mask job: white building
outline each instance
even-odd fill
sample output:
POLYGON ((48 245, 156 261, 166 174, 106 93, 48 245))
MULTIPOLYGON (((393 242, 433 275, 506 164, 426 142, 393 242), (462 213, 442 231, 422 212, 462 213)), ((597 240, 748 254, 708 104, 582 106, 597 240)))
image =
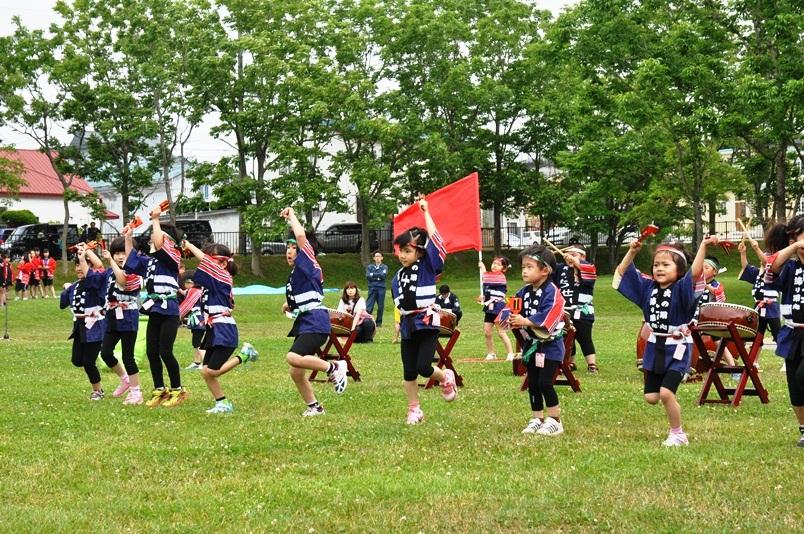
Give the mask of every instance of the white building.
MULTIPOLYGON (((21 187, 18 198, 10 197, 6 191, 0 190, 0 206, 9 210, 28 210, 38 217, 40 223, 64 223, 64 207, 63 203, 64 191, 62 184, 53 169, 47 156, 38 150, 22 149, 17 150, 3 149, 0 153, 3 158, 21 162, 24 168, 23 178, 26 183, 21 187)), ((69 209, 70 214, 69 223, 80 225, 89 224, 92 220, 89 210, 77 202, 69 202, 69 209)), ((89 193, 93 191, 92 187, 82 178, 78 176, 72 176, 71 189, 83 193, 89 193)), ((115 213, 107 213, 108 216, 115 216, 115 213)))

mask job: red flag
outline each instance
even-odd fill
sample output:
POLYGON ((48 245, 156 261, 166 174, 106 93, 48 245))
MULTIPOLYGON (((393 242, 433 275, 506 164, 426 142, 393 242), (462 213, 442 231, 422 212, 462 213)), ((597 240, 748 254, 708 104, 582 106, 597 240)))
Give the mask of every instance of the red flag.
MULTIPOLYGON (((475 172, 426 196, 430 213, 445 244, 448 253, 471 249, 480 251, 482 247, 479 195, 479 174, 475 172)), ((416 203, 403 211, 394 218, 394 237, 398 236, 413 226, 425 227, 424 217, 416 203)))

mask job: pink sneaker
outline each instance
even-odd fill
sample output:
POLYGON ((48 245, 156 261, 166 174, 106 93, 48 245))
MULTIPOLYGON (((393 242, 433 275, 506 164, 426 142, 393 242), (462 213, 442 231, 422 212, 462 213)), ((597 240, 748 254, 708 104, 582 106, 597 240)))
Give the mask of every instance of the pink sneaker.
POLYGON ((448 369, 444 371, 445 377, 442 384, 442 395, 445 401, 450 402, 454 400, 457 396, 457 390, 455 376, 454 372, 448 369))
POLYGON ((138 405, 142 404, 144 399, 140 388, 137 389, 130 389, 123 403, 125 405, 138 405))
POLYGON ((128 376, 124 376, 121 380, 120 383, 114 391, 112 395, 116 398, 121 396, 129 390, 130 386, 129 380, 128 376))
POLYGON ((406 423, 409 425, 414 425, 420 423, 424 418, 424 414, 418 405, 416 406, 410 406, 408 410, 406 423))

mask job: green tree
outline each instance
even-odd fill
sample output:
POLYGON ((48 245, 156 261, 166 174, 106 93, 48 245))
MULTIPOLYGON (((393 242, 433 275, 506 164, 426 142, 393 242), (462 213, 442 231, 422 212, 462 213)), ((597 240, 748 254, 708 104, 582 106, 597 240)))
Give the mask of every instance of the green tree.
MULTIPOLYGON (((47 158, 64 192, 63 196, 62 257, 67 257, 66 247, 70 216, 70 206, 72 183, 75 178, 71 161, 73 154, 69 147, 64 146, 54 133, 58 126, 66 125, 65 101, 68 94, 62 79, 65 70, 70 68, 63 59, 56 57, 55 52, 59 49, 60 41, 39 30, 32 31, 24 27, 19 19, 14 18, 15 32, 4 41, 4 53, 0 59, 0 69, 5 75, 3 86, 4 96, 0 101, 0 122, 7 124, 15 131, 32 140, 47 158)), ((62 261, 63 272, 67 272, 68 264, 62 261)))
POLYGON ((65 117, 72 122, 71 131, 77 135, 79 146, 85 149, 85 153, 75 157, 75 170, 91 180, 109 184, 121 196, 123 220, 129 220, 143 200, 143 190, 151 185, 159 166, 159 154, 153 143, 158 133, 157 123, 153 118, 154 99, 140 90, 143 84, 142 77, 133 60, 122 47, 126 36, 125 30, 131 25, 128 3, 121 1, 81 0, 71 4, 59 1, 55 8, 65 22, 60 26, 54 26, 55 38, 61 48, 62 59, 59 71, 60 82, 67 92, 64 107, 65 117))
POLYGON ((770 169, 765 189, 773 194, 773 218, 785 220, 789 203, 788 182, 804 162, 800 144, 804 129, 804 61, 801 36, 804 31, 804 6, 799 2, 788 0, 769 2, 753 0, 733 0, 728 3, 731 18, 730 23, 731 35, 737 46, 736 55, 740 59, 731 74, 728 95, 730 103, 723 118, 724 125, 743 140, 751 151, 768 162, 770 169), (798 160, 799 166, 791 166, 791 155, 798 160))
MULTIPOLYGON (((0 155, 0 191, 5 196, 10 197, 14 197, 18 196, 20 188, 26 183, 22 176, 24 172, 24 167, 19 161, 7 158, 0 155)), ((7 151, 10 149, 4 148, 0 148, 3 151, 7 151)))

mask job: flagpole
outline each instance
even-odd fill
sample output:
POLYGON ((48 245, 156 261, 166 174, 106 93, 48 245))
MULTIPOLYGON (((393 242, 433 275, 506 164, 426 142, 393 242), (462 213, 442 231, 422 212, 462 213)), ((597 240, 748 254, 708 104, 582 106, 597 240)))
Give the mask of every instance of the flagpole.
MULTIPOLYGON (((479 275, 479 281, 480 293, 479 293, 482 298, 483 295, 483 276, 480 270, 481 269, 478 269, 479 275)), ((482 252, 482 246, 481 248, 478 252, 479 262, 483 263, 482 252)))

